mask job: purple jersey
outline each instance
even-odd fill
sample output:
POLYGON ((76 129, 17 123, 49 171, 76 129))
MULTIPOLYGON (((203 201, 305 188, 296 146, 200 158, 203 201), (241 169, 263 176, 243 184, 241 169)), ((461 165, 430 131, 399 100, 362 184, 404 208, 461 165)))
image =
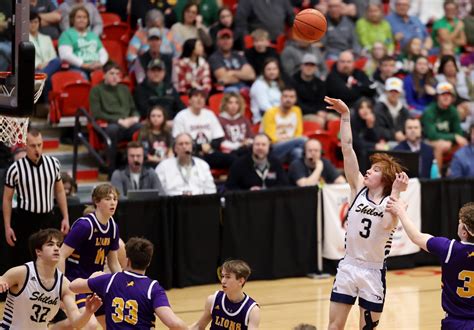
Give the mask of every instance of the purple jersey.
POLYGON ((124 271, 118 273, 99 276, 88 280, 88 285, 91 290, 102 297, 105 310, 107 329, 147 329, 154 328, 155 318, 155 308, 162 307, 170 307, 168 299, 164 290, 155 279, 153 280, 144 275, 137 274, 129 271, 124 271))
POLYGON ((117 225, 111 217, 105 225, 100 223, 96 217, 95 213, 91 213, 76 220, 72 226, 71 230, 63 242, 73 248, 74 252, 66 259, 66 277, 71 281, 77 278, 87 278, 93 273, 97 271, 103 271, 106 257, 110 251, 114 251, 119 249, 119 234, 117 225))
POLYGON ((248 329, 248 325, 250 312, 257 304, 254 300, 245 294, 245 298, 239 303, 234 303, 229 300, 223 291, 217 291, 214 296, 214 300, 211 309, 212 321, 210 329, 230 329, 241 330, 248 329))
POLYGON ((442 306, 444 311, 450 316, 465 319, 469 319, 474 320, 474 244, 466 242, 461 242, 441 237, 433 237, 428 240, 427 245, 428 251, 436 255, 440 260, 442 268, 442 306))

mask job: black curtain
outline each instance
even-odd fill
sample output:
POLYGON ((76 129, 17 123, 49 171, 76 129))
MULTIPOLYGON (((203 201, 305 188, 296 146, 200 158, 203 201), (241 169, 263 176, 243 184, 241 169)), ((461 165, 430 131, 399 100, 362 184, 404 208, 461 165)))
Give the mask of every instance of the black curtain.
POLYGON ((252 279, 270 279, 287 277, 302 276, 314 271, 316 258, 316 226, 317 188, 311 188, 270 190, 255 192, 241 192, 229 193, 225 195, 225 207, 223 212, 222 255, 223 260, 230 258, 238 258, 247 261, 253 270, 252 279))

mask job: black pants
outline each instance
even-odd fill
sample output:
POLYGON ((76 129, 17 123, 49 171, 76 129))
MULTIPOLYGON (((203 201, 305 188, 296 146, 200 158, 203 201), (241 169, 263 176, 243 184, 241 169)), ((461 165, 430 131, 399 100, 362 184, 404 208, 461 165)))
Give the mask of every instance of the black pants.
POLYGON ((58 219, 55 217, 53 212, 38 214, 19 209, 14 209, 12 213, 12 227, 15 233, 16 239, 15 246, 8 249, 10 264, 11 267, 19 265, 32 260, 32 257, 29 251, 29 237, 34 233, 41 229, 52 228, 60 229, 60 225, 58 219))

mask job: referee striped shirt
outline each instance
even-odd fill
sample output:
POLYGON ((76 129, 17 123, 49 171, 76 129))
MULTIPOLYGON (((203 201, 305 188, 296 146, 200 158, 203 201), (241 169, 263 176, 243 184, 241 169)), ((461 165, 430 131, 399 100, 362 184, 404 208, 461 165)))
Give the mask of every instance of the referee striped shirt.
POLYGON ((48 213, 52 211, 54 204, 54 189, 55 183, 61 180, 60 169, 60 162, 55 158, 50 156, 42 155, 37 165, 33 163, 27 156, 14 162, 9 168, 7 172, 5 185, 16 190, 18 198, 18 208, 33 213, 48 213))

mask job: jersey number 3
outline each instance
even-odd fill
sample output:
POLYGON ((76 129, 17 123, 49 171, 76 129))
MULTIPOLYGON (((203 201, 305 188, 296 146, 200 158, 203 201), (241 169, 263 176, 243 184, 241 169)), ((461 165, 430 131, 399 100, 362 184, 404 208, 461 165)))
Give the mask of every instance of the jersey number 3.
POLYGON ((112 315, 112 319, 115 323, 119 323, 123 321, 132 325, 136 324, 138 320, 138 304, 136 300, 129 300, 125 301, 119 297, 115 297, 112 302, 112 305, 115 309, 112 315), (124 310, 127 310, 127 315, 124 315, 124 310))
POLYGON ((361 221, 362 225, 363 223, 364 225, 363 231, 361 231, 359 232, 360 236, 367 239, 370 235, 370 230, 372 223, 372 222, 370 219, 364 218, 361 221))
POLYGON ((470 298, 474 297, 474 271, 473 271, 464 270, 459 273, 458 278, 459 280, 463 281, 463 287, 457 287, 456 292, 460 297, 465 298, 470 298))

